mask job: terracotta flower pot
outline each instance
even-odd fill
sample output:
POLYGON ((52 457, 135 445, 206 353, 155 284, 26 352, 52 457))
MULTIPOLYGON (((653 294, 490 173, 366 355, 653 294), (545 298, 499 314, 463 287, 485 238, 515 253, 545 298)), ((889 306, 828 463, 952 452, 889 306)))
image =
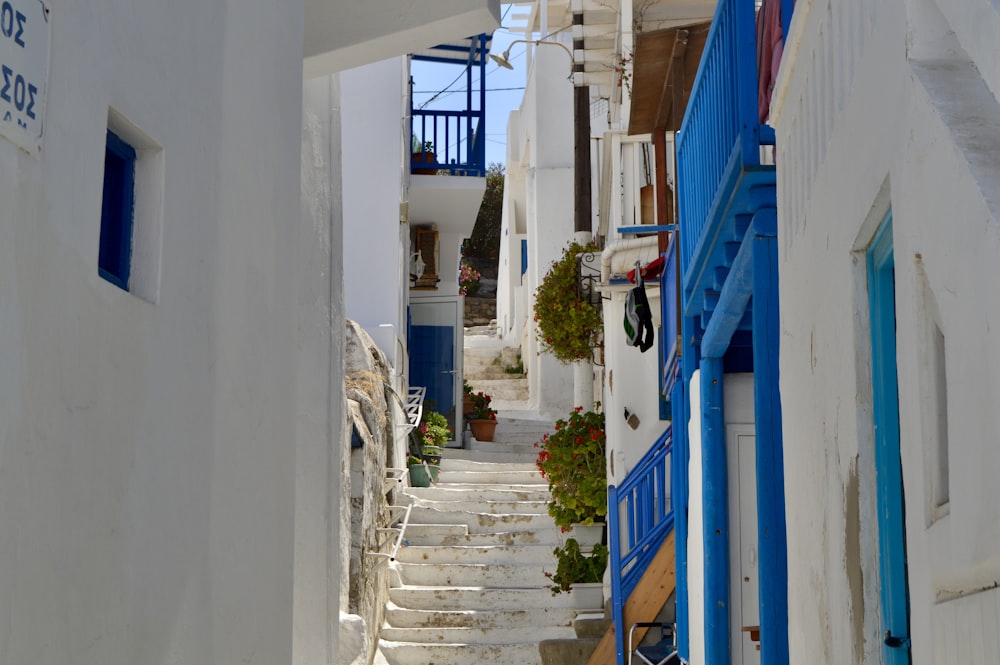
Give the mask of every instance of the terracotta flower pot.
POLYGON ((463 415, 469 414, 473 411, 474 407, 474 403, 471 394, 465 394, 463 398, 463 415))
POLYGON ((469 423, 474 437, 479 441, 492 442, 494 437, 497 421, 490 419, 471 419, 469 423))

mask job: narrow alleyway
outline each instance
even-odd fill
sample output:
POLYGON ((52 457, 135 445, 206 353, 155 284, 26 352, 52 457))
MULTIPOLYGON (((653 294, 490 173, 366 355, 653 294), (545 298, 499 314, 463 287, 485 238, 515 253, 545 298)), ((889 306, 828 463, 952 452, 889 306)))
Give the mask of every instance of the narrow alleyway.
POLYGON ((437 486, 408 489, 414 506, 405 536, 406 545, 399 550, 380 648, 390 665, 443 665, 488 662, 498 665, 529 665, 540 663, 539 641, 575 637, 573 622, 577 612, 573 595, 552 596, 546 572, 556 572, 553 551, 565 537, 546 512, 550 493, 534 462, 537 452, 533 444, 554 427, 552 422, 528 419, 518 408, 527 402, 524 377, 504 375, 505 366, 517 363, 516 358, 499 355, 488 339, 475 333, 466 343, 466 376, 476 389, 492 392, 500 415, 493 443, 473 440, 468 449, 445 449, 437 486))

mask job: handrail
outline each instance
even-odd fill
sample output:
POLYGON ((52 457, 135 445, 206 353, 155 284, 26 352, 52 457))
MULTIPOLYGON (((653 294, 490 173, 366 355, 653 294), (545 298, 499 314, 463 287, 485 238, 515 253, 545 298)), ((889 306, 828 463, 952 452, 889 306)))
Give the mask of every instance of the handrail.
POLYGON ((452 175, 485 176, 485 145, 482 141, 484 112, 480 110, 422 110, 414 109, 411 116, 412 133, 421 149, 412 155, 411 168, 435 171, 446 170, 452 175), (423 150, 425 142, 431 144, 430 148, 423 150))
POLYGON ((756 36, 753 3, 746 0, 719 0, 677 141, 678 183, 678 200, 682 230, 682 267, 685 271, 689 266, 720 188, 735 168, 759 165, 760 128, 757 105, 756 36))
POLYGON ((659 549, 660 545, 673 527, 674 519, 672 508, 668 500, 672 444, 671 429, 669 425, 665 431, 627 476, 620 486, 609 485, 609 531, 612 598, 612 611, 615 627, 617 661, 618 665, 624 664, 624 605, 659 549), (624 512, 626 532, 625 553, 622 553, 621 521, 624 512))

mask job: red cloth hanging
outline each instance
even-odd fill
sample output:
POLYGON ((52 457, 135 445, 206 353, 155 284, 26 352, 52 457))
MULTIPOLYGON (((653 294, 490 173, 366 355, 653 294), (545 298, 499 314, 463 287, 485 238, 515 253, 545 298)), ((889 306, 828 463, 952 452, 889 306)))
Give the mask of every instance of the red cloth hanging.
MULTIPOLYGON (((665 258, 661 255, 641 268, 641 277, 645 280, 649 280, 656 279, 663 271, 665 264, 665 258)), ((627 273, 628 280, 632 283, 636 283, 634 268, 627 273)))

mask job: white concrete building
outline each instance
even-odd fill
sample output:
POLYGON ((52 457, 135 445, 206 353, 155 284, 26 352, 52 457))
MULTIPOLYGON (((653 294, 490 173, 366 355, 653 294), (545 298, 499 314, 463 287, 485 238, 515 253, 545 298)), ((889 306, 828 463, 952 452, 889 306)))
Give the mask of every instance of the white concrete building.
POLYGON ((325 2, 108 2, 80 5, 13 0, 0 7, 0 58, 12 87, 0 97, 0 419, 0 662, 15 664, 67 662, 106 664, 143 662, 270 663, 343 662, 337 628, 346 585, 343 497, 344 448, 341 115, 339 69, 404 54, 408 49, 495 27, 499 5, 485 0, 437 0, 407 12, 384 0, 354 6, 325 2))
POLYGON ((792 663, 996 663, 999 646, 996 632, 1000 546, 996 402, 1000 375, 993 322, 1000 313, 997 260, 1000 255, 997 143, 1000 132, 1000 63, 996 56, 1000 17, 996 3, 898 0, 886 2, 798 2, 792 20, 770 117, 777 131, 781 302, 781 383, 786 472, 790 657, 792 663))

